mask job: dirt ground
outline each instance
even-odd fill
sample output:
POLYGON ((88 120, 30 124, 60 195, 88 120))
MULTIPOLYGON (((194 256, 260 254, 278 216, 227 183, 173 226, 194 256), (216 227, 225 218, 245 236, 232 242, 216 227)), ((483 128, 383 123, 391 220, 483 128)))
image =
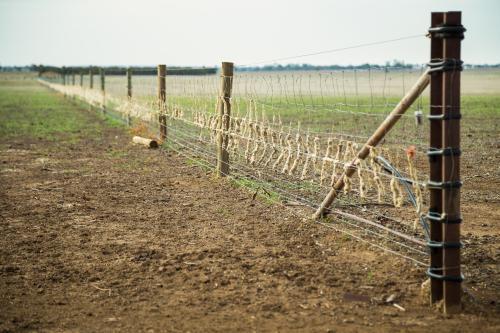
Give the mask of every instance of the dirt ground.
MULTIPOLYGON (((498 235, 467 229, 469 246, 464 255, 466 263, 483 263, 472 267, 466 284, 465 309, 461 315, 445 316, 422 301, 420 285, 426 278, 421 268, 406 260, 370 248, 320 225, 306 222, 282 207, 252 199, 253 193, 218 179, 174 153, 146 149, 130 144, 130 134, 124 129, 107 127, 104 121, 91 112, 76 108, 61 98, 70 112, 81 112, 87 121, 103 129, 100 136, 70 140, 61 135, 59 141, 22 137, 2 139, 0 145, 0 332, 262 332, 344 332, 385 331, 500 332, 500 318, 497 251, 498 235), (393 294, 403 311, 384 301, 393 294)), ((465 206, 466 214, 475 214, 465 206)))

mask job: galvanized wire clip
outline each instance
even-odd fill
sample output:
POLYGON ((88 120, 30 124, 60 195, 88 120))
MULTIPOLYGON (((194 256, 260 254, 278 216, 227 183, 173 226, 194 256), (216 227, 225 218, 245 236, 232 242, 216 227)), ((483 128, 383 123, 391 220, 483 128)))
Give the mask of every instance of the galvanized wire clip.
POLYGON ((431 36, 435 38, 449 39, 464 39, 464 33, 466 30, 464 26, 462 25, 451 25, 443 24, 438 26, 429 28, 428 31, 431 36))
POLYGON ((439 72, 452 71, 462 71, 463 67, 462 68, 463 62, 463 61, 458 59, 450 58, 440 59, 442 58, 434 58, 436 59, 431 59, 431 60, 427 65, 429 68, 428 72, 431 73, 439 72))
POLYGON ((462 223, 462 219, 461 217, 456 219, 449 219, 445 213, 441 214, 437 212, 429 211, 425 216, 426 219, 430 221, 438 222, 446 224, 460 224, 462 223))
POLYGON ((462 282, 464 279, 463 273, 459 276, 436 274, 435 271, 440 270, 432 267, 429 267, 426 273, 430 278, 446 281, 462 282))
POLYGON ((454 189, 459 188, 462 186, 462 182, 460 181, 451 181, 441 182, 429 181, 426 183, 426 187, 429 189, 454 189))

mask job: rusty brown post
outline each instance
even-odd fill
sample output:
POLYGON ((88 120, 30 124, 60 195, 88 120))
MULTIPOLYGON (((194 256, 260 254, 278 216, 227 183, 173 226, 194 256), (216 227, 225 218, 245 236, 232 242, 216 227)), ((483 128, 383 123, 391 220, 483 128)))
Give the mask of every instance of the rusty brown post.
POLYGON ((447 12, 445 16, 445 25, 452 27, 458 27, 460 32, 449 36, 444 39, 444 59, 449 60, 453 63, 453 69, 444 72, 443 92, 444 92, 443 104, 447 110, 443 125, 443 147, 448 150, 443 157, 443 182, 448 185, 443 188, 443 211, 446 217, 443 227, 443 264, 444 288, 443 293, 445 313, 455 313, 461 311, 461 284, 462 280, 460 251, 460 224, 461 220, 460 205, 460 188, 461 184, 460 177, 460 111, 461 53, 461 42, 464 30, 461 24, 461 12, 447 12))
MULTIPOLYGON (((429 220, 440 223, 442 231, 442 241, 430 239, 429 245, 431 249, 442 249, 442 260, 440 266, 430 266, 428 273, 433 281, 440 280, 442 284, 442 294, 445 314, 458 313, 461 309, 461 283, 463 279, 461 272, 460 250, 462 246, 460 239, 460 225, 462 221, 460 210, 460 189, 461 185, 460 176, 460 82, 462 65, 461 56, 461 43, 465 30, 461 23, 461 12, 442 12, 442 23, 429 29, 432 39, 441 39, 441 57, 432 59, 429 65, 432 75, 440 76, 441 86, 434 87, 441 90, 441 100, 431 101, 434 114, 430 114, 431 126, 435 129, 440 126, 440 132, 433 135, 440 134, 440 143, 438 147, 432 146, 433 143, 438 144, 438 139, 432 143, 428 153, 431 158, 440 158, 441 170, 440 180, 436 181, 431 178, 428 184, 429 189, 436 195, 435 189, 439 191, 440 197, 433 197, 431 204, 436 204, 440 200, 441 213, 430 210, 428 216, 429 220), (440 125, 432 125, 432 123, 440 123, 440 125)), ((432 176, 438 177, 437 168, 432 176)), ((435 164, 430 166, 435 168, 435 164)))
POLYGON ((158 117, 159 122, 160 140, 165 141, 167 137, 167 132, 166 113, 165 115, 166 107, 165 109, 166 103, 166 65, 158 65, 158 93, 159 115, 159 119, 158 117))
POLYGON ((229 175, 230 168, 229 167, 229 156, 228 145, 229 137, 228 132, 230 123, 231 105, 231 96, 233 77, 233 72, 234 64, 230 62, 222 62, 221 75, 221 84, 220 93, 218 101, 218 112, 219 116, 217 138, 217 176, 225 176, 229 175))
MULTIPOLYGON (((430 147, 438 151, 442 148, 442 126, 440 118, 442 113, 442 72, 431 73, 430 90, 430 147)), ((442 242, 442 226, 440 221, 440 217, 442 213, 441 188, 429 188, 430 197, 428 219, 430 226, 430 241, 438 243, 442 242)), ((442 157, 438 155, 429 155, 430 176, 429 181, 439 183, 442 181, 441 169, 442 167, 442 157)), ((441 280, 430 276, 430 298, 431 304, 440 301, 443 297, 443 285, 441 280)), ((442 265, 442 249, 438 247, 434 248, 430 247, 430 270, 439 270, 442 265)), ((443 59, 442 38, 433 38, 431 34, 431 59, 443 59)), ((444 20, 444 13, 436 12, 431 13, 431 29, 443 24, 444 20)))

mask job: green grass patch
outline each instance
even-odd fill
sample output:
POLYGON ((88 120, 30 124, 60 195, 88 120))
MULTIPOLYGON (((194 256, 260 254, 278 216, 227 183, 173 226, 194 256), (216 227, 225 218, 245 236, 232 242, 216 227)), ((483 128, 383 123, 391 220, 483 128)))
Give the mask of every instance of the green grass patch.
POLYGON ((26 80, 22 81, 0 81, 0 138, 22 137, 52 141, 63 137, 65 141, 74 142, 84 138, 101 136, 104 127, 119 127, 123 125, 120 121, 112 117, 94 112, 86 112, 87 106, 80 102, 64 98, 61 94, 57 94, 42 86, 35 81, 26 80))
POLYGON ((268 184, 264 182, 261 182, 250 178, 242 177, 240 178, 230 178, 230 183, 237 187, 244 187, 250 191, 254 192, 254 198, 259 198, 268 203, 278 203, 282 201, 279 193, 273 191, 268 189, 268 184))
POLYGON ((25 81, 20 84, 14 81, 12 82, 3 82, 0 86, 0 133, 0 137, 14 137, 19 136, 35 138, 40 138, 48 140, 54 140, 62 134, 71 139, 82 136, 82 132, 89 134, 96 135, 100 133, 100 128, 88 121, 90 117, 82 112, 76 112, 75 107, 65 100, 63 96, 54 93, 39 85, 35 82, 25 81))

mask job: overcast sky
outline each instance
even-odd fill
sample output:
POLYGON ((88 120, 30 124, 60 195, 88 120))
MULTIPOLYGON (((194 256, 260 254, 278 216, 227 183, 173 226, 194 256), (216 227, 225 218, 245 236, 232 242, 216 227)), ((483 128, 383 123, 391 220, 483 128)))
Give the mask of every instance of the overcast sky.
POLYGON ((463 10, 463 25, 468 29, 463 45, 463 58, 466 63, 500 63, 500 0, 342 0, 107 0, 0 0, 0 65, 48 64, 60 66, 83 65, 154 65, 160 63, 171 65, 218 65, 223 59, 241 65, 279 58, 420 34, 418 38, 322 55, 281 61, 286 63, 337 64, 382 63, 388 60, 400 59, 410 63, 425 63, 429 56, 429 41, 424 36, 429 25, 431 11, 463 10))

